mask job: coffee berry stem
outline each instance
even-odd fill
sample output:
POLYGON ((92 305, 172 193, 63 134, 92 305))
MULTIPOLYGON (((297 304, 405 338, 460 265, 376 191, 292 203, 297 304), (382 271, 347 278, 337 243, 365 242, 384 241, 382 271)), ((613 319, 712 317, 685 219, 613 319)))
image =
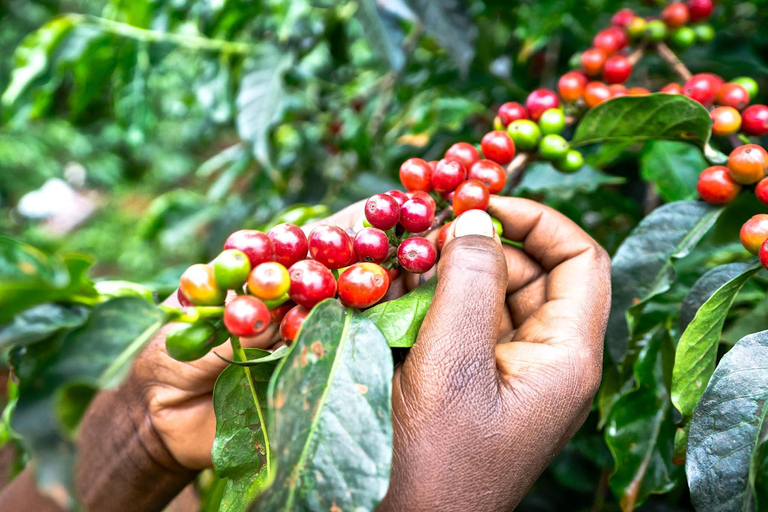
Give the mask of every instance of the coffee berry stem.
POLYGON ((664 42, 659 42, 654 46, 657 52, 684 81, 688 81, 693 76, 692 74, 681 60, 677 57, 676 53, 669 48, 664 42))

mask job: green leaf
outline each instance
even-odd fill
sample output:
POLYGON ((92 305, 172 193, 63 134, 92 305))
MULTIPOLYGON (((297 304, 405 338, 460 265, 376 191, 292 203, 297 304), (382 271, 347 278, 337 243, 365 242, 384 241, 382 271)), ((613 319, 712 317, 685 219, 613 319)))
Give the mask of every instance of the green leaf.
POLYGON ((640 156, 640 173, 643 180, 655 184, 661 197, 668 202, 693 199, 697 197, 696 188, 699 175, 708 165, 699 148, 687 143, 671 141, 648 141, 640 156))
POLYGON ((433 278, 399 298, 375 306, 365 311, 363 315, 377 326, 387 341, 390 347, 410 347, 414 345, 421 326, 434 296, 437 280, 433 278))
POLYGON ((276 471, 274 483, 257 502, 255 511, 299 510, 348 510, 373 511, 386 493, 389 483, 392 446, 391 403, 392 357, 385 339, 374 324, 353 309, 346 309, 333 299, 317 305, 303 325, 301 332, 290 353, 281 363, 270 384, 269 398, 272 414, 269 425, 276 456, 276 471))
POLYGON ((245 367, 259 366, 266 363, 278 362, 288 355, 292 347, 284 345, 267 355, 258 354, 256 358, 245 360, 247 361, 236 361, 225 358, 217 354, 219 358, 234 365, 245 367))
POLYGON ((153 303, 155 302, 154 296, 152 290, 143 285, 127 281, 115 280, 101 281, 95 283, 95 289, 103 299, 108 299, 122 297, 137 297, 142 298, 153 303))
POLYGON ((401 70, 406 62, 401 45, 403 38, 402 32, 394 19, 383 12, 375 0, 358 0, 358 14, 365 33, 373 50, 383 55, 392 70, 401 70))
POLYGON ((743 512, 756 510, 753 487, 760 458, 758 442, 768 407, 768 330, 742 338, 722 359, 696 408, 691 422, 686 461, 686 469, 693 505, 698 512, 743 512))
POLYGON ((619 363, 624 359, 628 349, 628 341, 633 332, 637 317, 645 303, 653 297, 668 290, 675 278, 673 261, 688 254, 715 223, 722 210, 700 202, 676 202, 662 206, 643 219, 618 248, 612 262, 612 280, 613 296, 606 338, 607 348, 614 362, 619 363))
POLYGON ((87 308, 80 306, 67 306, 49 303, 43 303, 21 312, 14 316, 12 321, 0 327, 0 351, 10 347, 16 347, 25 346, 47 338, 60 331, 80 326, 86 321, 90 312, 87 308))
POLYGON ((515 191, 526 191, 532 193, 571 194, 575 192, 582 192, 586 193, 593 192, 603 185, 621 184, 625 182, 624 178, 605 173, 596 168, 585 164, 577 173, 567 174, 557 171, 549 162, 534 162, 527 167, 523 180, 515 191))
POLYGON ((718 266, 710 270, 697 280, 686 295, 681 305, 680 312, 680 332, 684 331, 693 319, 700 308, 719 288, 744 272, 749 268, 749 265, 744 263, 733 263, 718 266))
POLYGON ((634 141, 655 140, 671 140, 691 142, 703 148, 709 140, 712 123, 709 113, 701 104, 682 95, 672 95, 659 93, 643 96, 624 96, 607 101, 588 111, 584 116, 578 126, 571 144, 575 147, 587 144, 628 140, 634 141))
POLYGON ((743 315, 734 320, 721 336, 721 342, 727 344, 732 345, 742 338, 752 333, 768 329, 768 296, 752 307, 743 315))
MULTIPOLYGON (((682 415, 681 424, 676 436, 676 460, 682 460, 686 446, 688 426, 694 411, 715 368, 720 335, 729 310, 736 296, 748 279, 762 268, 759 264, 755 264, 738 274, 718 288, 712 295, 699 309, 694 318, 684 331, 677 346, 672 381, 672 400, 674 405, 682 415)), ((710 270, 702 279, 715 272, 710 270)))
MULTIPOLYGON (((266 474, 266 457, 264 438, 244 369, 237 366, 231 365, 222 372, 216 382, 213 394, 213 402, 216 419, 216 434, 212 451, 213 465, 218 475, 227 480, 220 507, 228 512, 245 512, 265 482, 266 474)), ((250 370, 260 403, 265 409, 268 384, 273 372, 277 365, 276 361, 262 363, 250 370)), ((247 349, 246 354, 249 358, 255 360, 268 357, 271 353, 258 349, 247 349)))

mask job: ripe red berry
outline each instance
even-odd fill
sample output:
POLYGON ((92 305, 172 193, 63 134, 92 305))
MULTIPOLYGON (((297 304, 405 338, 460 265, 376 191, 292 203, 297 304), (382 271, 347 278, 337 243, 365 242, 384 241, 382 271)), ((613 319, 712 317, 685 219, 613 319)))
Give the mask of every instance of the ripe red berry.
POLYGON ((613 26, 601 31, 595 37, 593 41, 594 48, 601 50, 608 56, 609 56, 623 49, 628 44, 628 38, 623 28, 613 26))
POLYGON ((431 179, 432 167, 424 160, 417 158, 412 158, 405 161, 401 166, 399 172, 400 181, 407 190, 422 190, 428 193, 431 189, 431 179))
POLYGON ((621 55, 616 55, 607 60, 603 68, 603 77, 608 84, 620 84, 625 82, 631 75, 633 67, 632 63, 629 58, 621 55))
POLYGON ((722 85, 719 90, 716 97, 716 103, 719 105, 732 107, 738 110, 744 109, 750 103, 750 96, 746 89, 742 85, 730 82, 722 85))
POLYGON ((325 299, 334 297, 336 290, 336 282, 333 275, 329 269, 319 262, 314 260, 303 260, 293 265, 289 270, 291 282, 289 293, 290 298, 298 304, 310 309, 315 305, 325 299))
POLYGON ((768 237, 768 214, 757 214, 744 223, 740 231, 740 240, 745 249, 751 253, 757 255, 760 248, 768 237))
POLYGON ((435 210, 425 201, 419 198, 415 198, 406 202, 401 209, 400 223, 405 230, 414 233, 420 233, 430 228, 434 220, 435 210))
POLYGON ((641 87, 631 87, 626 93, 630 96, 645 96, 651 94, 651 93, 648 89, 641 87))
POLYGON ((671 83, 661 88, 660 92, 668 94, 682 94, 682 86, 679 84, 675 83, 671 83))
POLYGON ((502 166, 490 160, 479 160, 469 169, 468 180, 476 180, 484 184, 488 189, 491 194, 497 194, 503 190, 506 182, 506 171, 502 166))
POLYGON ((768 167, 768 152, 759 145, 751 144, 747 144, 734 149, 729 156, 728 165, 731 177, 737 182, 743 184, 750 184, 758 182, 765 177, 766 170, 768 167))
POLYGON ((275 260, 275 251, 274 246, 270 238, 264 233, 254 230, 241 230, 233 233, 228 237, 224 245, 224 249, 236 249, 241 251, 247 255, 253 269, 261 263, 275 260))
POLYGON ((467 168, 480 159, 479 151, 471 144, 463 142, 459 142, 452 145, 446 152, 444 158, 456 160, 463 164, 467 168))
POLYGON ((270 321, 270 314, 268 309, 262 301, 255 297, 246 295, 236 297, 226 305, 223 316, 223 321, 226 328, 232 335, 240 337, 253 337, 265 331, 269 325, 270 321))
POLYGON ((613 84, 608 87, 610 94, 610 98, 612 99, 617 97, 626 96, 628 95, 628 89, 622 84, 613 84))
POLYGON ((755 188, 755 193, 759 201, 764 204, 768 206, 768 178, 765 178, 758 182, 755 188))
MULTIPOLYGON (((351 258, 353 253, 352 242, 347 232, 338 226, 322 225, 313 229, 309 236, 309 253, 311 257, 329 269, 335 269, 343 267, 347 265, 351 258)), ((393 199, 389 198, 393 203, 393 199)))
POLYGON ((265 262, 253 269, 248 277, 248 290, 255 296, 263 300, 275 300, 279 299, 289 292, 290 284, 290 277, 288 271, 282 264, 275 262, 265 262))
POLYGON ((390 281, 389 275, 386 269, 374 263, 358 263, 348 268, 339 276, 338 285, 338 292, 339 298, 346 306, 357 308, 366 308, 372 306, 382 299, 389 289, 390 281))
POLYGON ((714 101, 723 82, 721 78, 715 75, 708 73, 700 73, 692 76, 683 86, 683 94, 691 98, 705 106, 710 106, 714 101))
POLYGON ((714 9, 714 4, 713 0, 689 0, 686 4, 689 12, 690 21, 695 22, 708 19, 711 15, 714 9))
POLYGON ((400 245, 397 252, 399 265, 406 270, 413 273, 422 273, 426 272, 433 267, 437 259, 437 253, 433 244, 425 238, 419 237, 412 237, 403 241, 400 245))
POLYGON ((295 341, 303 324, 310 312, 310 309, 297 305, 290 309, 285 315, 280 323, 280 335, 283 340, 291 342, 295 341))
POLYGON ((438 238, 438 247, 441 251, 443 247, 444 246, 448 231, 450 228, 451 223, 452 225, 452 221, 444 225, 443 225, 439 231, 438 238))
POLYGON ((705 201, 712 204, 725 204, 730 202, 737 197, 742 187, 731 177, 727 167, 721 166, 713 166, 706 169, 700 174, 697 185, 697 190, 701 198, 705 201))
MULTIPOLYGON (((404 192, 397 190, 391 190, 385 193, 391 197, 397 202, 399 206, 403 206, 401 205, 410 198, 404 192)), ((430 186, 431 188, 431 181, 430 186)), ((431 180, 431 175, 430 178, 431 180)))
POLYGON ((186 298, 182 292, 181 288, 177 288, 177 299, 181 307, 184 308, 193 306, 192 302, 191 302, 186 298))
MULTIPOLYGON (((400 216, 400 206, 394 198, 386 194, 375 194, 368 199, 365 206, 365 217, 371 225, 385 231, 391 229, 398 223, 400 216)), ((310 250, 311 248, 311 240, 310 242, 310 250)))
POLYGON ((389 240, 385 232, 376 228, 364 228, 356 234, 353 244, 354 251, 359 260, 368 262, 379 263, 385 260, 389 251, 389 240))
POLYGON ((457 160, 451 159, 443 159, 438 162, 435 170, 432 174, 432 185, 434 189, 443 194, 453 191, 461 182, 465 181, 467 174, 467 169, 462 163, 457 160))
POLYGON ((558 97, 553 91, 546 89, 537 89, 530 93, 526 101, 526 107, 532 120, 537 123, 543 112, 551 108, 556 108, 560 107, 560 102, 558 97))
POLYGON ((759 260, 761 264, 764 268, 768 269, 768 243, 764 242, 761 246, 758 253, 759 260))
POLYGON ((585 87, 588 82, 587 77, 582 73, 577 71, 573 71, 564 74, 559 80, 558 85, 558 90, 564 101, 569 103, 577 101, 583 96, 585 87))
POLYGON ((506 131, 490 131, 482 139, 481 144, 481 148, 484 155, 487 159, 494 161, 500 164, 505 165, 512 161, 515 155, 515 147, 514 143, 506 131))
POLYGON ((635 17, 634 13, 631 9, 623 8, 616 12, 613 16, 611 20, 612 25, 624 28, 628 27, 631 24, 635 17))
POLYGON ((688 23, 690 16, 689 11, 685 4, 679 2, 675 2, 670 4, 662 11, 661 16, 662 21, 669 27, 674 28, 680 27, 688 23))
POLYGON ((306 258, 308 251, 308 245, 307 236, 300 227, 290 223, 283 223, 272 228, 267 234, 273 244, 275 255, 275 261, 288 268, 296 262, 306 258))
POLYGON ((611 98, 612 94, 608 86, 601 82, 590 82, 586 87, 584 97, 585 102, 590 108, 594 108, 601 103, 611 98))
POLYGON ((742 111, 742 131, 747 135, 760 137, 768 134, 768 106, 764 105, 753 105, 742 111))
POLYGON ((593 48, 583 52, 581 58, 581 62, 585 73, 590 76, 597 76, 602 72, 606 59, 606 53, 601 49, 593 48))
POLYGON ((185 270, 180 279, 180 291, 185 296, 188 301, 197 306, 211 306, 223 304, 226 297, 226 291, 219 286, 215 279, 214 269, 210 266, 203 264, 194 264, 185 270))
POLYGON ((498 111, 499 118, 504 127, 508 126, 511 122, 521 119, 527 119, 528 115, 524 106, 516 102, 509 102, 502 104, 498 111))
POLYGON ((487 187, 479 181, 475 180, 468 180, 459 185, 456 190, 453 200, 453 208, 454 212, 457 216, 466 211, 473 209, 486 210, 489 204, 490 195, 487 187))
POLYGON ((436 203, 432 196, 426 193, 419 191, 413 191, 407 193, 407 199, 413 199, 418 198, 424 201, 429 204, 431 209, 434 214, 436 210, 436 203))
POLYGON ((296 307, 295 303, 289 300, 284 303, 270 310, 270 319, 271 323, 278 325, 280 324, 285 316, 292 308, 296 307))
POLYGON ((712 133, 717 136, 729 136, 739 131, 742 123, 742 118, 738 111, 735 108, 727 106, 722 106, 714 109, 709 113, 713 121, 712 133))

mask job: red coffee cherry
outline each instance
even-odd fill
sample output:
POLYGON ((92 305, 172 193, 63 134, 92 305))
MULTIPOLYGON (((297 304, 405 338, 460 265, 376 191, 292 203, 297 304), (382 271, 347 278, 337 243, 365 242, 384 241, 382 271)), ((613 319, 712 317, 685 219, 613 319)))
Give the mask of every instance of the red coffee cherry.
POLYGON ((744 110, 742 114, 742 130, 746 135, 762 137, 768 133, 768 106, 764 105, 752 105, 744 110))
POLYGON ((608 84, 621 84, 627 81, 632 72, 633 66, 629 58, 621 55, 616 55, 607 60, 603 68, 603 77, 608 84))
POLYGON ((339 277, 338 284, 338 292, 339 298, 345 305, 359 309, 369 307, 380 301, 388 291, 390 283, 389 275, 386 269, 374 263, 358 263, 346 269, 339 277))
POLYGON ((479 181, 475 180, 468 180, 459 185, 456 190, 452 203, 454 212, 457 216, 466 211, 473 209, 486 210, 489 204, 490 195, 487 187, 479 181))
POLYGON ((177 299, 181 307, 184 308, 193 306, 192 302, 191 302, 186 298, 182 292, 181 288, 177 288, 177 299))
POLYGON ((675 28, 683 26, 687 24, 690 18, 689 11, 685 4, 679 2, 675 2, 669 5, 661 12, 661 19, 668 27, 675 28))
POLYGON ((285 316, 292 308, 296 307, 295 303, 289 300, 288 301, 279 306, 275 307, 274 309, 270 310, 270 322, 279 326, 285 316))
POLYGON ((275 262, 265 262, 253 269, 248 277, 248 290, 255 296, 263 300, 275 300, 279 299, 289 292, 290 284, 290 277, 288 271, 282 264, 275 262))
POLYGON ((434 266, 437 258, 437 253, 433 244, 425 238, 419 237, 412 237, 405 240, 400 244, 397 254, 399 265, 406 270, 413 273, 422 273, 426 272, 434 266))
POLYGON ((524 106, 516 102, 509 102, 502 104, 498 111, 499 118, 504 128, 514 121, 521 119, 527 119, 528 115, 524 106))
POLYGON ((285 315, 280 323, 280 335, 283 340, 291 342, 295 341, 300 331, 301 327, 309 314, 311 310, 302 306, 298 305, 291 308, 285 315))
POLYGON ((581 61, 585 73, 589 76, 597 76, 602 72, 606 59, 606 52, 600 49, 594 48, 582 52, 581 61))
POLYGON ((721 86, 716 97, 716 103, 719 105, 732 107, 738 110, 744 109, 750 103, 750 96, 746 89, 742 85, 735 83, 726 83, 721 86))
MULTIPOLYGON (((309 237, 309 253, 311 257, 329 269, 335 269, 347 266, 353 254, 352 242, 347 232, 338 226, 322 225, 313 229, 309 237)), ((396 205, 393 199, 389 198, 392 202, 396 205)))
POLYGON ((459 142, 452 145, 446 152, 444 158, 456 160, 463 164, 467 168, 480 159, 479 151, 471 144, 463 142, 459 142))
POLYGON ((764 242, 761 246, 758 253, 759 260, 764 268, 768 269, 768 243, 764 242))
POLYGON ((391 229, 398 223, 400 216, 400 207, 398 203, 394 198, 387 194, 375 194, 368 199, 365 206, 365 217, 371 225, 385 231, 391 229))
POLYGON ((611 95, 610 98, 612 99, 617 97, 626 96, 628 95, 628 89, 622 84, 613 84, 608 87, 611 95))
POLYGON ((467 169, 462 163, 457 160, 451 159, 443 159, 438 162, 435 170, 432 174, 432 185, 434 189, 443 194, 451 192, 462 182, 466 180, 467 174, 467 169))
POLYGON ((407 193, 407 199, 415 199, 417 198, 422 200, 429 204, 431 209, 434 214, 436 210, 436 203, 432 196, 426 193, 419 191, 413 191, 407 193))
POLYGON ((291 282, 289 293, 291 300, 304 307, 310 309, 315 305, 325 299, 334 297, 336 293, 336 282, 333 275, 329 269, 319 262, 314 260, 303 260, 293 265, 289 270, 291 282))
POLYGON ((593 47, 603 51, 607 57, 623 49, 628 44, 628 38, 624 30, 618 27, 609 27, 596 35, 593 41, 593 47))
POLYGON ((353 244, 354 251, 359 260, 368 262, 379 263, 385 260, 389 251, 389 240, 385 232, 376 228, 364 228, 356 234, 353 244))
POLYGON ((420 233, 430 228, 434 220, 435 210, 425 201, 419 198, 415 198, 406 202, 401 209, 400 223, 405 230, 414 233, 420 233))
POLYGON ((768 206, 768 178, 764 178, 758 182, 755 188, 755 193, 759 201, 764 204, 768 206))
MULTIPOLYGON (((393 198, 397 202, 399 206, 403 206, 401 205, 410 198, 404 192, 397 190, 391 190, 385 193, 385 194, 393 198)), ((430 189, 431 187, 431 174, 430 176, 430 189)))
POLYGON ((713 0, 689 0, 686 4, 689 12, 690 21, 695 22, 708 19, 711 15, 714 9, 714 4, 713 0))
POLYGON ((531 119, 537 123, 543 112, 551 108, 556 108, 560 107, 560 102, 558 97, 553 91, 546 89, 537 89, 530 93, 526 101, 526 107, 531 119))
POLYGON ((290 223, 284 223, 276 226, 269 230, 267 234, 273 245, 275 253, 275 261, 288 268, 295 263, 306 258, 308 251, 308 243, 307 236, 300 227, 290 223))
POLYGON ((452 221, 444 225, 443 225, 439 231, 438 238, 438 247, 441 251, 443 247, 447 236, 448 231, 450 228, 451 223, 452 225, 452 221))
POLYGON ((671 83, 661 88, 660 92, 668 94, 682 94, 682 86, 679 84, 675 83, 671 83))
POLYGON ((700 73, 692 76, 683 86, 683 94, 708 107, 713 103, 723 82, 721 78, 715 75, 708 73, 700 73))
POLYGON ((194 264, 185 270, 181 277, 179 289, 185 298, 192 304, 198 306, 214 306, 223 304, 226 297, 226 291, 217 284, 213 268, 204 264, 194 264))
POLYGON ((241 251, 247 255, 253 269, 254 268, 265 261, 273 261, 275 258, 275 250, 271 239, 264 233, 254 230, 240 230, 231 234, 227 239, 224 245, 224 249, 236 249, 241 251))
POLYGON ((768 152, 760 146, 753 144, 747 144, 734 149, 729 156, 728 165, 731 177, 737 182, 741 184, 750 184, 758 182, 765 177, 766 170, 768 167, 768 152))
POLYGON ((601 103, 610 99, 612 94, 608 86, 601 82, 590 82, 586 87, 584 97, 585 102, 590 108, 594 108, 601 103))
POLYGON ((490 160, 479 160, 469 169, 468 180, 477 180, 486 186, 491 194, 497 194, 503 190, 506 182, 506 171, 502 166, 490 160))
POLYGON ((648 89, 641 87, 632 87, 627 91, 627 95, 632 96, 645 96, 651 94, 651 93, 648 89))
POLYGON ((399 172, 399 176, 402 184, 408 190, 421 190, 427 192, 431 191, 431 179, 432 167, 424 160, 417 158, 412 158, 405 161, 401 166, 399 172))
POLYGON ((253 337, 265 331, 269 325, 270 321, 270 314, 268 309, 262 301, 255 297, 247 295, 243 295, 234 298, 226 305, 223 316, 223 321, 226 328, 232 335, 240 337, 253 337))
POLYGON ((727 167, 721 166, 713 166, 706 169, 700 174, 697 185, 697 189, 700 196, 704 201, 713 204, 725 204, 730 202, 736 198, 742 188, 731 176, 727 167))
POLYGON ((611 20, 611 24, 615 26, 623 28, 627 28, 631 24, 635 17, 634 13, 631 9, 623 8, 616 12, 613 16, 611 20))
POLYGON ((740 240, 745 249, 751 253, 757 255, 760 248, 768 237, 768 214, 756 214, 744 224, 740 231, 740 240))
POLYGON ((500 164, 505 165, 512 161, 515 155, 515 147, 514 143, 508 134, 504 131, 491 131, 482 138, 481 145, 482 152, 487 159, 494 161, 500 164))
POLYGON ((738 132, 742 124, 742 118, 738 111, 734 107, 724 106, 722 107, 717 107, 710 112, 710 115, 713 121, 712 133, 717 136, 728 136, 738 132))
POLYGON ((578 101, 583 96, 585 87, 588 82, 587 78, 582 72, 573 71, 564 74, 559 80, 558 85, 558 91, 565 102, 570 103, 578 101))

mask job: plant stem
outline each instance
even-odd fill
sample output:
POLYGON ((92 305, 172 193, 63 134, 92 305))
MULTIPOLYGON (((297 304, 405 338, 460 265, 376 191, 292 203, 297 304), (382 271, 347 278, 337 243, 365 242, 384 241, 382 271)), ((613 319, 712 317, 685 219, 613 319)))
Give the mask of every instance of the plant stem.
POLYGON ((508 166, 506 170, 507 172, 507 183, 503 192, 502 195, 506 195, 514 191, 521 182, 527 167, 532 158, 532 153, 524 152, 526 153, 519 153, 508 166))
MULTIPOLYGON (((263 412, 258 399, 250 368, 244 366, 243 369, 247 379, 261 427, 261 431, 263 435, 265 446, 267 477, 268 482, 271 475, 271 451, 267 428, 264 418, 263 412)), ((232 347, 235 361, 244 362, 248 359, 237 336, 230 336, 230 342, 232 347)))
POLYGON ((683 80, 688 81, 692 76, 692 74, 685 65, 669 47, 664 42, 658 42, 655 47, 657 52, 683 80))
POLYGON ((628 57, 629 61, 631 62, 633 66, 636 65, 639 60, 643 57, 647 43, 644 40, 628 57))

